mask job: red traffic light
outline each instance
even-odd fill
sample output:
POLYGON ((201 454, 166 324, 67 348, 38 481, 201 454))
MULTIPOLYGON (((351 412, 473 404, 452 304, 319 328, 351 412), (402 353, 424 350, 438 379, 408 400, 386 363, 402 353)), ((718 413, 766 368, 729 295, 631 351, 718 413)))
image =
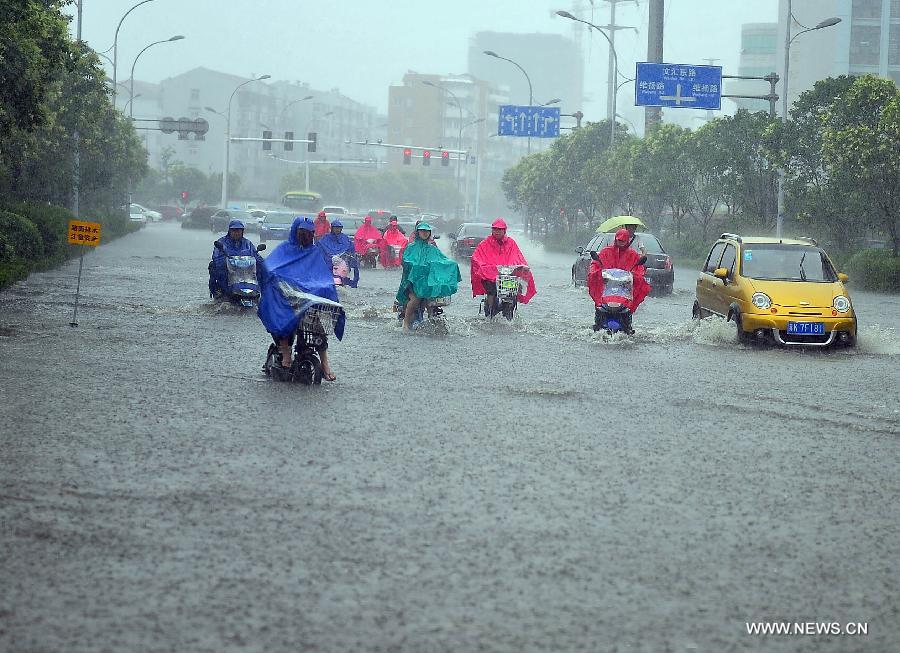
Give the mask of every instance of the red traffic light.
POLYGON ((423 166, 428 166, 430 165, 431 153, 429 150, 424 150, 423 153, 423 166))
POLYGON ((187 203, 189 199, 189 193, 186 191, 182 191, 180 195, 183 203, 187 203))
POLYGON ((403 163, 407 165, 411 163, 412 152, 411 148, 404 148, 403 153, 403 163))
POLYGON ((442 151, 441 156, 442 160, 441 161, 441 165, 444 166, 448 166, 449 164, 450 159, 449 152, 447 151, 442 151))

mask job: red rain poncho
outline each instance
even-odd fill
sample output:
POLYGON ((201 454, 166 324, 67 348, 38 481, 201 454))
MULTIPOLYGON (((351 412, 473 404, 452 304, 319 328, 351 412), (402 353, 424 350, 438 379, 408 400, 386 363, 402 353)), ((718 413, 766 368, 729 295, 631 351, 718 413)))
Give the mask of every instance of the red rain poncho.
POLYGON ((330 233, 330 224, 324 213, 319 213, 314 222, 315 228, 314 237, 317 239, 322 237, 330 233))
POLYGON ((379 249, 379 255, 383 252, 384 244, 382 234, 376 227, 372 225, 372 218, 367 216, 364 220, 364 224, 359 227, 356 232, 354 238, 356 253, 363 256, 371 245, 366 241, 372 238, 379 249))
POLYGON ((592 261, 587 277, 588 292, 598 307, 602 302, 604 287, 602 269, 620 269, 632 272, 633 278, 632 299, 628 306, 632 314, 650 292, 650 287, 645 278, 645 269, 643 265, 635 265, 640 258, 640 254, 629 247, 619 248, 614 245, 609 245, 599 252, 599 261, 592 261))
POLYGON ((381 261, 383 267, 395 267, 400 265, 402 261, 402 252, 408 242, 407 237, 395 226, 390 226, 384 231, 383 242, 383 247, 381 261), (391 246, 398 246, 401 248, 400 253, 396 256, 394 256, 391 246))
MULTIPOLYGON (((471 280, 473 297, 486 294, 481 281, 490 281, 495 283, 498 275, 497 265, 528 265, 526 260, 515 241, 506 235, 500 241, 492 235, 484 239, 476 248, 471 259, 471 280)), ((525 304, 537 293, 535 283, 531 270, 519 270, 514 273, 528 283, 525 293, 518 295, 518 302, 525 304)))

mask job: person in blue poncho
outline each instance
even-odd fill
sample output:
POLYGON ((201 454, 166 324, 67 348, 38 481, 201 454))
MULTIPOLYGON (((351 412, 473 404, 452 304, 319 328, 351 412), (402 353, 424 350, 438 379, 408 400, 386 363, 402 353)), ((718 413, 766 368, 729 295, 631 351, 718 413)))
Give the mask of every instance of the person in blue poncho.
POLYGON ((335 279, 339 278, 342 284, 356 288, 359 278, 359 268, 354 243, 347 236, 342 233, 343 225, 340 220, 333 220, 331 224, 330 232, 315 242, 320 249, 327 264, 333 267, 335 279), (332 259, 336 256, 343 259, 339 265, 335 265, 332 259))
POLYGON ((228 289, 228 276, 226 262, 227 256, 254 256, 257 260, 257 267, 262 260, 252 242, 243 237, 245 226, 241 220, 234 219, 229 222, 227 234, 217 240, 224 246, 222 250, 214 247, 208 268, 209 274, 209 290, 211 297, 218 299, 224 296, 228 289))
MULTIPOLYGON (((326 263, 321 250, 314 243, 315 224, 310 220, 299 215, 292 223, 289 239, 279 245, 268 255, 260 269, 261 294, 258 311, 258 316, 280 349, 282 366, 286 368, 291 365, 293 339, 305 313, 315 300, 320 298, 337 302, 338 298, 332 274, 331 265, 326 263)), ((326 341, 318 351, 322 364, 323 379, 333 382, 336 377, 329 364, 326 341)), ((334 327, 334 333, 340 341, 344 328, 344 317, 342 311, 334 327)))

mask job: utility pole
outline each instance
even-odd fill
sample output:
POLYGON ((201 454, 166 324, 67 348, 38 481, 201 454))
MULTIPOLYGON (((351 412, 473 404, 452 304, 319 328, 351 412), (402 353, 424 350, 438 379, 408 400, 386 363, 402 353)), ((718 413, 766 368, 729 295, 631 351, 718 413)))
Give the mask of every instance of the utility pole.
MULTIPOLYGON (((663 63, 664 11, 664 0, 649 0, 649 14, 648 47, 647 62, 663 63)), ((661 107, 645 107, 645 134, 650 133, 661 120, 661 107)))
MULTIPOLYGON (((713 110, 707 109, 705 116, 705 120, 708 122, 714 120, 715 116, 713 110)), ((717 58, 703 58, 702 60, 706 62, 710 66, 714 66, 715 62, 721 60, 717 58)))
MULTIPOLYGON (((77 124, 77 116, 76 118, 76 125, 73 131, 74 161, 73 162, 73 189, 72 212, 76 218, 80 217, 80 135, 77 124)), ((80 59, 83 53, 82 40, 82 12, 84 0, 78 0, 77 7, 77 23, 76 30, 78 51, 77 55, 80 59)))
POLYGON ((607 117, 611 123, 615 122, 616 103, 615 99, 617 91, 617 63, 615 55, 615 42, 616 32, 621 29, 635 29, 631 27, 617 25, 616 20, 616 8, 618 3, 635 0, 606 0, 610 5, 610 20, 608 25, 602 27, 609 31, 609 42, 610 48, 608 62, 608 87, 607 110, 607 117))

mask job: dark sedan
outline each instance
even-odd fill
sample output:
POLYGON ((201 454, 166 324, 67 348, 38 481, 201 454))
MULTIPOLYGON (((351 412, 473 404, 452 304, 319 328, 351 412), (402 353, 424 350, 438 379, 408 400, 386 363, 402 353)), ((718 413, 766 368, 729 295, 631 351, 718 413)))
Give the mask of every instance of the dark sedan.
POLYGON ((247 211, 236 209, 218 209, 210 218, 210 225, 211 231, 218 233, 223 233, 227 231, 229 222, 233 219, 239 219, 246 225, 255 220, 247 211))
POLYGON ((289 212, 267 212, 259 224, 259 240, 261 243, 270 240, 284 240, 288 239, 291 225, 297 215, 289 212))
POLYGON ((491 235, 491 225, 486 223, 464 223, 459 226, 456 232, 448 235, 450 239, 450 251, 452 257, 459 258, 471 258, 477 246, 487 237, 491 235))
MULTIPOLYGON (((646 278, 652 289, 651 294, 658 295, 672 294, 674 280, 674 267, 671 259, 655 235, 644 232, 637 232, 631 246, 640 254, 646 254, 647 260, 645 267, 646 273, 646 278)), ((586 246, 577 248, 578 257, 572 267, 572 280, 575 285, 586 285, 586 276, 591 262, 590 251, 598 251, 611 244, 615 233, 601 233, 594 236, 586 246)))

